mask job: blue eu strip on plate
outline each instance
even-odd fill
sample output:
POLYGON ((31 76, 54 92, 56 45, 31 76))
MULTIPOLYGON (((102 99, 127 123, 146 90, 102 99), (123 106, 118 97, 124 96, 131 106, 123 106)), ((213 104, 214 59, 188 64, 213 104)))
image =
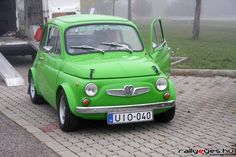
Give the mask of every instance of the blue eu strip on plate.
POLYGON ((107 123, 109 124, 113 124, 113 113, 109 113, 107 117, 107 123))

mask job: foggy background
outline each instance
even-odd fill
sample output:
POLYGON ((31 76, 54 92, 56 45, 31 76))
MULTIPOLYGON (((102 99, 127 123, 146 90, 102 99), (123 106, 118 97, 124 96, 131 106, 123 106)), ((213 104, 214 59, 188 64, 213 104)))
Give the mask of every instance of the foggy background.
MULTIPOLYGON (((145 18, 151 18, 159 16, 166 18, 192 18, 194 15, 195 4, 195 0, 132 0, 132 19, 145 18)), ((202 10, 201 19, 213 19, 232 20, 236 20, 236 0, 202 0, 202 10)), ((90 5, 86 6, 82 6, 82 13, 89 13, 91 7, 94 7, 96 9, 95 12, 97 14, 103 14, 112 15, 113 9, 113 4, 112 0, 84 0, 88 2, 89 1, 90 5)), ((126 17, 127 19, 128 1, 126 0, 115 0, 115 8, 114 8, 116 16, 126 17)))
MULTIPOLYGON (((154 17, 160 16, 163 21, 162 21, 166 39, 171 48, 172 56, 182 56, 189 58, 184 62, 175 66, 175 68, 206 69, 236 69, 236 0, 202 0, 201 8, 200 27, 200 35, 198 40, 193 40, 193 23, 196 4, 196 0, 132 0, 132 16, 131 20, 136 23, 141 31, 146 47, 149 47, 149 33, 150 23, 154 17)), ((113 15, 113 0, 81 0, 81 13, 88 13, 93 6, 95 9, 95 14, 100 14, 113 15)), ((119 16, 128 18, 128 0, 115 0, 115 16, 119 16)))

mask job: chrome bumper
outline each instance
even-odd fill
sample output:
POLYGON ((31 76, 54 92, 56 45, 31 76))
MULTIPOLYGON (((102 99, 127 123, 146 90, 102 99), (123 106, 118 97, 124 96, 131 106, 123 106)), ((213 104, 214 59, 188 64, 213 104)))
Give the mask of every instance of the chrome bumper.
POLYGON ((151 103, 143 104, 126 105, 118 106, 107 106, 89 107, 77 107, 76 110, 78 113, 83 114, 88 114, 103 113, 116 112, 139 111, 145 111, 159 109, 163 109, 173 107, 175 106, 175 102, 173 99, 172 101, 162 102, 151 103))

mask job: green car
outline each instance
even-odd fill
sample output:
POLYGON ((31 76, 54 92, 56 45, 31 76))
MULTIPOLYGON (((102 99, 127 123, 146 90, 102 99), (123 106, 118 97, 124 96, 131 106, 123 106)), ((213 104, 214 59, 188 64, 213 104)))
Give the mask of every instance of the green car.
POLYGON ((150 46, 148 51, 144 46, 143 41, 136 25, 127 19, 112 16, 92 15, 71 15, 56 18, 47 23, 43 28, 43 32, 38 52, 33 65, 29 72, 28 78, 29 82, 29 94, 31 99, 34 104, 40 104, 46 101, 57 110, 59 119, 59 126, 64 131, 71 131, 77 129, 82 126, 85 119, 90 120, 106 120, 108 125, 149 121, 156 120, 159 122, 168 122, 173 119, 175 112, 175 103, 176 97, 174 84, 170 77, 170 57, 169 48, 164 37, 161 20, 158 18, 153 21, 150 27, 150 46))

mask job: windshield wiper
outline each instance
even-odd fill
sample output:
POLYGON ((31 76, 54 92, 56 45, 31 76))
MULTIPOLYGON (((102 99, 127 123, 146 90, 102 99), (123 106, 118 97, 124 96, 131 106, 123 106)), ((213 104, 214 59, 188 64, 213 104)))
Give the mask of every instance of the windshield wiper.
POLYGON ((128 46, 124 44, 122 44, 115 42, 102 42, 99 44, 106 45, 114 47, 122 47, 131 52, 132 53, 133 53, 133 49, 132 49, 128 46))
POLYGON ((75 49, 85 49, 96 50, 100 52, 102 52, 103 55, 105 51, 101 49, 87 45, 81 45, 79 46, 70 46, 70 48, 75 49))

